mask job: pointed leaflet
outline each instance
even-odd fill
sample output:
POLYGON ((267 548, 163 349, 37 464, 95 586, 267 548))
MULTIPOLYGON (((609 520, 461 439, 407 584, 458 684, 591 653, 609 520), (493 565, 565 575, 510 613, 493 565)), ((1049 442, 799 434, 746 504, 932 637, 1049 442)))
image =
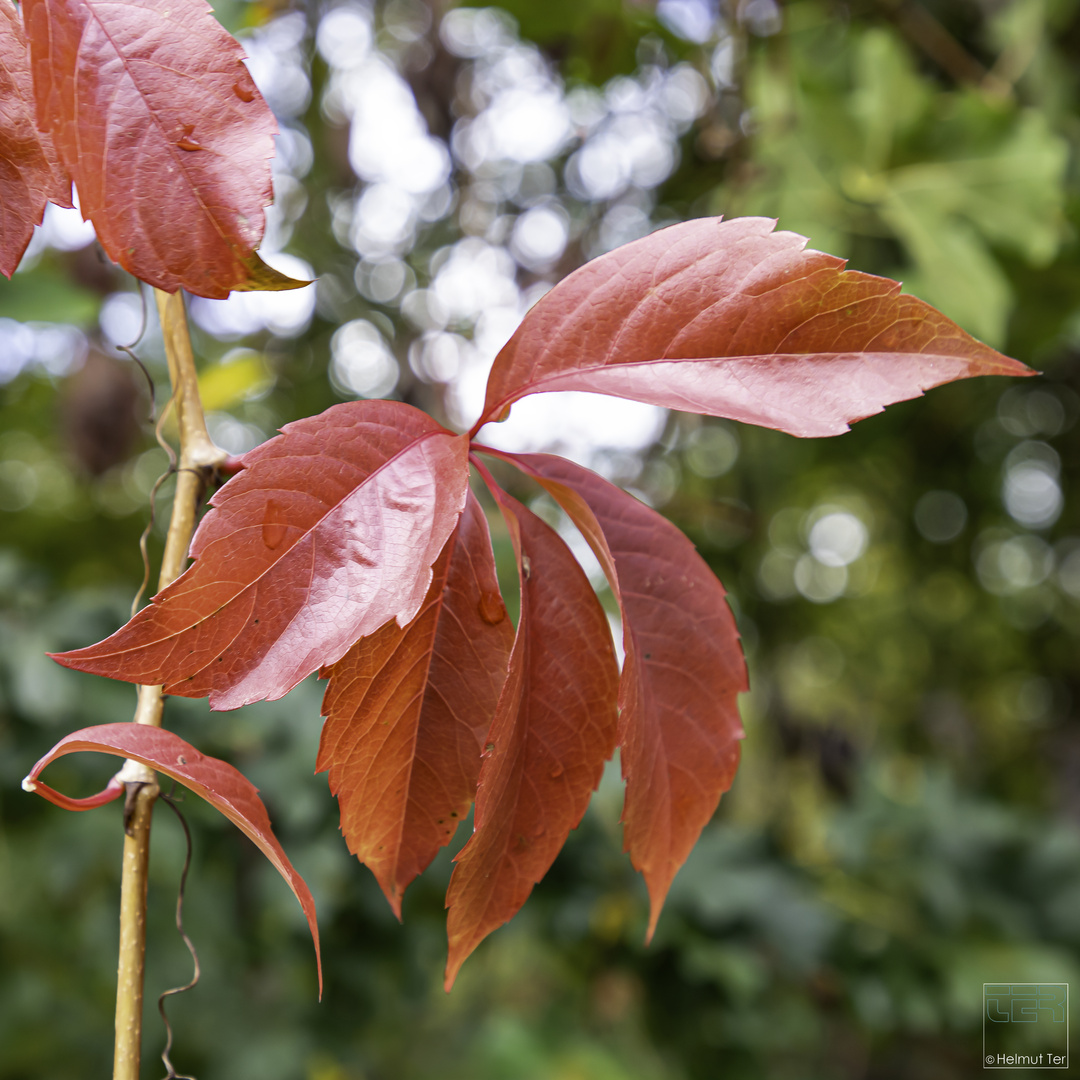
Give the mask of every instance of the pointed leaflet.
POLYGON ((848 424, 945 382, 983 374, 1024 375, 1030 370, 976 341, 924 302, 901 294, 899 283, 844 269, 843 259, 803 249, 806 239, 790 232, 772 232, 775 223, 764 218, 702 219, 669 227, 593 260, 563 280, 534 306, 496 360, 490 375, 481 423, 502 418, 512 402, 529 393, 564 390, 592 391, 772 427, 800 436, 827 436, 848 431, 848 424))
POLYGON ((391 623, 356 643, 342 659, 322 673, 330 678, 323 704, 325 722, 316 770, 329 770, 329 783, 341 806, 341 827, 351 851, 370 867, 399 919, 403 890, 428 865, 467 814, 475 795, 483 745, 505 675, 514 631, 498 590, 486 518, 471 493, 459 523, 434 567, 432 583, 419 614, 405 629, 391 623))
MULTIPOLYGON (((264 208, 273 198, 269 162, 274 154, 275 121, 242 61, 242 49, 215 19, 204 0, 23 0, 23 13, 30 42, 39 125, 50 132, 60 157, 77 186, 82 212, 93 224, 108 255, 136 276, 171 293, 181 286, 198 295, 222 298, 266 269, 254 252, 264 233, 264 208)), ((295 287, 279 275, 276 288, 295 287)))
POLYGON ((458 520, 469 485, 466 438, 453 435, 417 409, 399 402, 361 401, 336 405, 320 415, 287 425, 282 434, 242 456, 243 469, 215 495, 190 547, 196 563, 110 638, 91 647, 53 656, 65 666, 143 684, 165 683, 165 693, 194 697, 209 694, 212 709, 230 709, 264 698, 279 698, 311 672, 338 661, 357 639, 393 619, 405 626, 419 611, 432 578, 431 568, 458 520))
POLYGON ((618 672, 607 619, 585 575, 558 534, 492 483, 514 542, 521 580, 521 612, 509 669, 487 740, 476 800, 474 834, 458 857, 447 895, 449 952, 445 984, 449 990, 462 963, 486 935, 511 918, 551 865, 570 832, 580 821, 616 741, 618 672))
POLYGON ((19 14, 9 0, 0 0, 0 272, 9 278, 17 266, 32 236, 34 227, 41 222, 46 203, 50 200, 70 207, 71 184, 59 163, 50 138, 38 131, 35 120, 28 48, 19 14))
POLYGON ((600 477, 562 458, 539 454, 500 455, 539 481, 564 509, 592 547, 605 570, 622 612, 625 656, 619 690, 621 763, 627 787, 623 815, 625 849, 647 882, 651 904, 648 938, 652 935, 670 884, 735 776, 743 732, 737 708, 737 694, 748 689, 746 669, 735 623, 719 581, 685 536, 662 516, 600 477))
MULTIPOLYGON (((267 813, 255 787, 235 768, 224 761, 204 755, 184 740, 167 730, 136 723, 112 723, 78 730, 66 736, 37 762, 23 783, 24 790, 41 792, 53 802, 51 789, 36 779, 47 765, 62 756, 81 751, 94 751, 135 760, 174 779, 214 806, 251 839, 290 886, 303 908, 315 946, 319 975, 320 997, 322 989, 322 969, 314 900, 305 882, 293 867, 273 832, 267 813)), ((60 805, 77 802, 61 797, 60 805)))

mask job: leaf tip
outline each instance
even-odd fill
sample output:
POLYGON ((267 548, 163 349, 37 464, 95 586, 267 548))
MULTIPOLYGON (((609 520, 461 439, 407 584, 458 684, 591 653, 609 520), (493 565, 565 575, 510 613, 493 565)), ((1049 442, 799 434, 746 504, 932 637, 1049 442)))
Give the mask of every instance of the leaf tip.
POLYGON ((103 790, 94 795, 82 798, 73 798, 55 790, 37 779, 44 766, 51 761, 53 752, 48 755, 39 761, 30 774, 22 780, 21 786, 24 791, 39 795, 60 808, 72 811, 84 811, 96 809, 115 800, 125 793, 124 785, 115 775, 103 790))
POLYGON ((462 928, 454 929, 452 925, 456 909, 448 903, 448 950, 444 981, 444 989, 448 994, 455 983, 462 966, 480 943, 493 928, 477 933, 475 928, 471 931, 462 928))
POLYGON ((647 881, 650 903, 650 910, 648 923, 644 937, 644 946, 649 946, 652 942, 670 885, 670 880, 665 883, 654 881, 647 881))
POLYGON ((450 993, 466 956, 462 955, 455 956, 453 949, 448 957, 444 980, 444 992, 450 993))
POLYGON ((403 891, 398 889, 396 882, 389 887, 384 887, 380 881, 380 885, 393 914, 399 923, 403 923, 402 913, 403 891))
POLYGON ((242 262, 246 275, 243 280, 232 286, 233 291, 285 291, 303 288, 311 284, 311 281, 295 279, 290 277, 266 263, 255 251, 242 262))
POLYGON ((84 649, 76 649, 63 652, 52 653, 50 652, 44 654, 50 659, 64 667, 75 670, 85 670, 80 663, 84 649))

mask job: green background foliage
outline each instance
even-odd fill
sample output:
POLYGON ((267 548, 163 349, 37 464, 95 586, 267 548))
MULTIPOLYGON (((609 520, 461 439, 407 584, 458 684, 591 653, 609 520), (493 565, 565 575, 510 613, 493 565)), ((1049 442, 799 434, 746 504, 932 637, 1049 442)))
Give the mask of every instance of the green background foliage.
MULTIPOLYGON (((436 139, 453 141, 452 174, 394 239, 372 242, 362 199, 386 180, 348 151, 351 62, 316 36, 323 9, 223 3, 218 12, 261 62, 292 150, 277 179, 276 243, 321 275, 311 318, 287 328, 201 319, 195 338, 214 435, 236 451, 342 398, 388 393, 455 420, 453 374, 475 371, 496 296, 433 314, 447 263, 468 253, 529 296, 588 257, 659 224, 703 214, 768 214, 859 269, 894 276, 980 337, 1044 372, 1037 380, 959 383, 865 421, 843 438, 807 442, 745 426, 670 415, 656 444, 595 459, 684 528, 729 588, 751 663, 743 769, 675 885, 652 946, 645 948, 646 894, 620 850, 618 772, 613 762, 583 824, 517 919, 479 948, 448 997, 441 989, 448 851, 408 893, 399 927, 369 874, 347 855, 323 777, 312 777, 321 688, 310 680, 281 701, 212 716, 202 702, 170 701, 165 722, 206 752, 230 759, 261 787, 283 844, 316 892, 328 985, 320 1006, 304 922, 293 898, 243 837, 191 798, 182 804, 196 834, 186 920, 204 963, 201 987, 171 1004, 178 1067, 205 1080, 412 1078, 640 1080, 969 1076, 979 1067, 983 981, 1072 981, 1080 939, 1080 512, 1072 490, 1080 473, 1079 6, 1074 0, 734 3, 508 0, 438 35, 439 8, 397 0, 356 11, 436 139), (467 127, 497 98, 499 60, 536 96, 572 103, 573 130, 544 157, 467 149, 467 127), (634 159, 617 110, 652 92, 669 133, 634 159), (541 259, 514 226, 539 206, 563 223, 562 248, 541 259)), ((165 457, 151 438, 144 386, 110 342, 139 315, 135 288, 89 247, 39 243, 0 297, 0 1079, 105 1076, 110 1056, 121 829, 119 807, 68 815, 18 789, 32 762, 69 729, 129 718, 132 688, 60 669, 42 654, 92 642, 122 623, 142 572, 137 543, 165 457)), ((165 808, 154 822, 145 1077, 158 1075, 155 994, 188 978, 188 961, 171 922, 184 845, 165 808)), ((83 794, 101 786, 113 762, 65 759, 51 768, 53 786, 83 794)), ((152 328, 138 348, 163 403, 166 374, 152 328)), ((164 485, 149 548, 158 553, 171 485, 164 485)))

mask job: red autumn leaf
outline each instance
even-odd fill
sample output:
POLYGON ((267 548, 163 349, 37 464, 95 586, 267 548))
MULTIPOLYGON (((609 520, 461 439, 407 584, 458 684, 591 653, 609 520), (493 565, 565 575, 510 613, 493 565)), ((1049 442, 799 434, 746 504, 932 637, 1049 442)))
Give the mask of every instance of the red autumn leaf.
POLYGON ((242 48, 215 19, 204 0, 23 0, 23 14, 30 43, 39 124, 51 134, 60 157, 77 186, 83 215, 91 220, 108 255, 137 277, 171 293, 181 286, 193 293, 218 299, 244 287, 289 288, 299 284, 271 271, 253 254, 265 229, 264 207, 273 199, 269 161, 274 154, 275 121, 242 61, 242 48))
POLYGON ((571 518, 603 566, 622 612, 625 657, 619 690, 619 742, 626 793, 623 815, 624 844, 636 869, 644 873, 652 906, 647 937, 651 938, 670 885, 735 776, 742 733, 736 695, 748 689, 746 669, 735 623, 719 581, 683 534, 659 514, 599 476, 554 455, 500 455, 539 481, 571 518))
POLYGON ((71 184, 60 165, 50 138, 38 131, 35 119, 28 47, 19 14, 9 0, 0 0, 0 272, 10 279, 28 245, 35 225, 40 224, 48 200, 70 207, 71 184))
POLYGON ((448 990, 464 961, 484 937, 514 915, 553 862, 571 830, 579 824, 616 742, 618 672, 607 619, 586 576, 561 538, 542 521, 491 483, 492 490, 501 505, 517 555, 521 587, 521 612, 507 676, 487 739, 476 799, 473 835, 458 857, 447 894, 449 951, 445 981, 448 990))
POLYGON ((335 406, 320 415, 287 425, 282 434, 242 456, 243 469, 215 495, 190 547, 196 563, 115 634, 94 646, 52 656, 64 666, 142 684, 165 684, 165 693, 194 697, 209 694, 212 709, 231 709, 262 698, 278 699, 311 672, 338 661, 358 639, 394 619, 403 627, 417 615, 432 579, 431 569, 461 514, 468 486, 467 444, 420 411, 397 401, 358 401, 335 406))
POLYGON ((496 360, 490 375, 481 424, 504 417, 512 402, 529 393, 571 390, 600 392, 681 410, 726 417, 804 436, 840 435, 853 422, 943 383, 976 375, 1032 375, 1027 367, 978 342, 926 303, 901 293, 898 282, 844 269, 844 260, 804 248, 805 238, 789 232, 773 232, 775 222, 761 218, 704 218, 672 226, 594 259, 559 283, 534 306, 496 360))
POLYGON ((78 730, 66 736, 37 762, 22 784, 29 791, 47 787, 37 779, 46 766, 58 758, 75 752, 95 751, 137 761, 174 779, 214 806, 252 840, 286 881, 300 902, 308 922, 316 952, 321 997, 322 985, 321 958, 314 900, 304 880, 292 865, 274 834, 268 815, 255 787, 235 768, 222 760, 204 755, 180 737, 164 729, 134 723, 112 723, 78 730))
POLYGON ((475 798, 482 748, 505 675, 514 630, 500 596, 485 516, 471 493, 459 523, 434 567, 432 583, 418 616, 403 629, 392 622, 357 642, 342 659, 322 673, 330 678, 323 704, 325 722, 316 770, 329 770, 329 783, 341 806, 341 827, 351 851, 370 867, 399 919, 403 890, 450 840, 475 798))

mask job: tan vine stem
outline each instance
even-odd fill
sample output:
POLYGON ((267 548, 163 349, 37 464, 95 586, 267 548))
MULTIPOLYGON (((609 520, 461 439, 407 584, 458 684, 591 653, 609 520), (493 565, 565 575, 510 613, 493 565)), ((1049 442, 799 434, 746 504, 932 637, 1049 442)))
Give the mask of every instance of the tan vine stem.
MULTIPOLYGON (((152 807, 158 793, 154 772, 138 762, 126 761, 120 775, 127 787, 121 902, 121 919, 113 1080, 139 1080, 145 956, 146 893, 152 807)), ((182 293, 170 294, 155 290, 178 423, 180 444, 176 489, 158 584, 159 592, 182 573, 206 484, 216 467, 224 462, 228 456, 213 444, 205 425, 182 293)), ((140 686, 134 722, 161 727, 164 699, 161 686, 140 686)))

